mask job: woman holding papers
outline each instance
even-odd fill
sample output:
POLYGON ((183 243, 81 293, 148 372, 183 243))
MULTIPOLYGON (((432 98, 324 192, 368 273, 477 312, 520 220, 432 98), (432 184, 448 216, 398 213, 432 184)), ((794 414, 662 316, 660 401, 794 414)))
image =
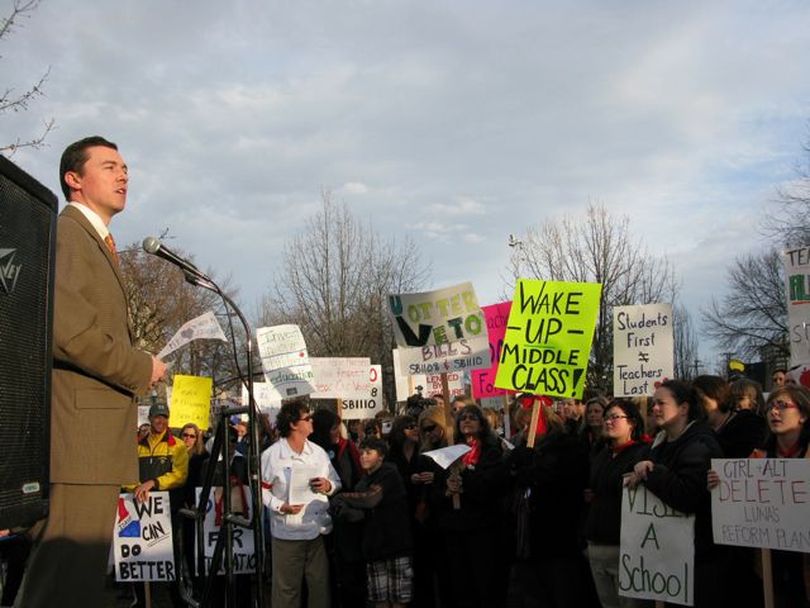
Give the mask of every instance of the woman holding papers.
POLYGON ((713 431, 705 421, 703 411, 696 392, 689 384, 675 380, 666 380, 654 392, 652 413, 661 430, 654 440, 649 459, 637 463, 628 482, 631 487, 643 482, 650 491, 672 508, 686 514, 695 514, 695 556, 694 604, 697 608, 725 605, 726 597, 722 568, 721 548, 714 545, 712 536, 710 496, 706 486, 706 477, 712 458, 721 458, 723 454, 713 431))
POLYGON ((262 495, 264 504, 269 509, 272 541, 271 546, 273 570, 272 589, 272 608, 300 608, 302 581, 306 578, 309 608, 326 608, 330 605, 328 560, 322 536, 332 531, 332 523, 328 510, 328 498, 341 488, 339 478, 325 451, 307 439, 313 431, 312 417, 309 411, 308 398, 298 398, 284 402, 277 417, 277 428, 281 438, 261 454, 262 495))
POLYGON ((604 417, 604 437, 606 444, 593 460, 590 475, 591 502, 586 525, 586 534, 591 571, 602 608, 631 607, 639 604, 636 600, 618 596, 621 508, 624 476, 632 471, 636 463, 646 458, 650 447, 641 439, 644 429, 644 422, 636 406, 629 401, 615 400, 609 404, 604 417))
POLYGON ((434 485, 441 509, 438 515, 438 525, 444 539, 448 554, 452 557, 443 567, 444 577, 452 598, 452 606, 465 607, 483 607, 499 606, 505 592, 502 577, 503 569, 498 567, 503 558, 499 542, 502 518, 501 501, 507 482, 500 441, 494 434, 480 408, 475 405, 466 405, 458 413, 455 423, 455 443, 465 443, 471 449, 446 471, 442 471, 434 485))

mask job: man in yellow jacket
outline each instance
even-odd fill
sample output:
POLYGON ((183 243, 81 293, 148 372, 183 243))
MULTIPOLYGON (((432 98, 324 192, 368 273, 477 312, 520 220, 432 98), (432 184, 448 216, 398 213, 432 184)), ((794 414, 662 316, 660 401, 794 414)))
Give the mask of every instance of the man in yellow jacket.
MULTIPOLYGON (((138 442, 139 484, 125 487, 126 490, 134 493, 135 499, 142 502, 147 499, 150 491, 169 491, 183 488, 187 480, 189 456, 187 448, 183 442, 175 438, 168 429, 169 409, 165 404, 154 404, 149 409, 150 433, 138 442)), ((172 513, 181 506, 182 492, 171 492, 172 513)))
MULTIPOLYGON (((183 442, 174 437, 168 428, 169 408, 164 404, 154 404, 149 409, 150 433, 138 441, 139 484, 127 486, 123 489, 134 494, 135 500, 142 502, 148 500, 150 491, 169 491, 172 516, 172 524, 175 560, 181 559, 177 533, 181 524, 178 520, 177 510, 182 506, 183 491, 188 475, 188 467, 189 459, 188 450, 183 442)), ((135 600, 132 607, 146 606, 143 584, 134 585, 135 600)), ((170 594, 173 605, 178 606, 185 605, 181 602, 177 580, 170 587, 170 594)))

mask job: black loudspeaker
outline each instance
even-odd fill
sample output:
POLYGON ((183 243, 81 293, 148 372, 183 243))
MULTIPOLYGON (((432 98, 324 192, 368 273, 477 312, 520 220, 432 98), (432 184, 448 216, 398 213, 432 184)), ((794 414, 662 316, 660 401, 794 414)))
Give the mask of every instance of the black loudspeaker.
POLYGON ((4 157, 0 156, 0 529, 25 526, 47 515, 49 476, 51 371, 52 363, 52 312, 57 199, 53 193, 4 157))

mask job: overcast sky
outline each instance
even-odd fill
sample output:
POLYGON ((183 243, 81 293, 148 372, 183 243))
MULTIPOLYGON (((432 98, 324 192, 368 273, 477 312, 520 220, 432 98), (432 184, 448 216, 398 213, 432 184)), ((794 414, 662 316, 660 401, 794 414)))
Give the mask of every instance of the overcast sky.
MULTIPOLYGON (((509 235, 566 213, 582 215, 589 202, 600 202, 617 215, 626 214, 655 254, 670 256, 682 281, 682 297, 695 317, 712 295, 724 291, 725 268, 736 256, 766 245, 756 231, 778 188, 794 179, 810 131, 810 4, 802 1, 746 2, 397 2, 166 1, 106 2, 44 0, 37 11, 0 45, 2 84, 23 90, 50 66, 45 93, 26 113, 0 116, 2 140, 33 135, 50 116, 57 122, 44 150, 18 152, 12 160, 58 193, 57 161, 66 144, 93 133, 117 142, 132 171, 127 211, 111 225, 119 243, 134 242, 169 227, 175 245, 221 276, 231 273, 249 315, 272 283, 285 239, 299 231, 327 188, 386 236, 411 235, 422 247, 435 287, 472 279, 482 304, 494 302, 503 292, 509 235)), ((12 2, 0 0, 4 14, 12 2)))

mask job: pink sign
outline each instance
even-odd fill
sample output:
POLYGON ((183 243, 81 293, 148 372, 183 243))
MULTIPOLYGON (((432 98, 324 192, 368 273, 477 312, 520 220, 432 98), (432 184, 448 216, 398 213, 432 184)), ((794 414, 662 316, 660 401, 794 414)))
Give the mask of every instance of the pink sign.
POLYGON ((494 383, 498 366, 499 357, 511 306, 511 302, 508 301, 482 307, 487 325, 490 353, 492 362, 490 369, 472 370, 472 392, 475 399, 498 397, 508 393, 504 389, 495 388, 494 383))

